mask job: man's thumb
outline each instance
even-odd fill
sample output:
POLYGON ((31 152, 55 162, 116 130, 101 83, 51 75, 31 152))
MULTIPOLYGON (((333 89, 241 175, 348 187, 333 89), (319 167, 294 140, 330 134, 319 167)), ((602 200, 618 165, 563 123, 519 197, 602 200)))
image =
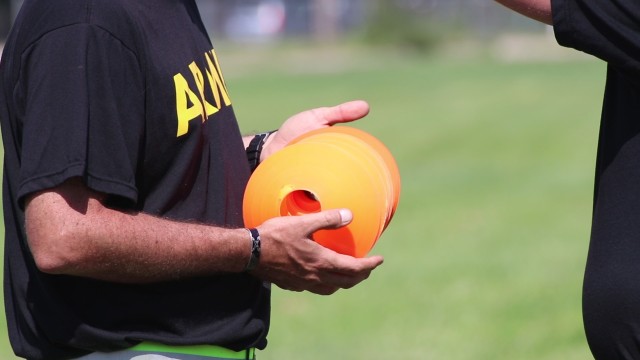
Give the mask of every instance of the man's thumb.
POLYGON ((352 221, 353 217, 353 216, 352 212, 348 209, 340 209, 339 212, 340 213, 341 221, 340 226, 344 226, 348 224, 352 221))
POLYGON ((312 233, 318 230, 325 229, 335 229, 349 224, 353 218, 352 212, 348 209, 336 209, 332 210, 327 210, 318 213, 303 215, 307 217, 310 232, 312 233))

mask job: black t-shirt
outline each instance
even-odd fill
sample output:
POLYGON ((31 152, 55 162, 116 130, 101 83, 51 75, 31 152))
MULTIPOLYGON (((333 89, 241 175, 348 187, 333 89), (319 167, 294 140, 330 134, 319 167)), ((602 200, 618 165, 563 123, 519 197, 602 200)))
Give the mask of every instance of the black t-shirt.
POLYGON ((640 2, 635 0, 553 0, 554 29, 559 43, 599 57, 608 63, 607 79, 602 114, 596 169, 592 231, 583 289, 583 309, 585 326, 588 342, 595 357, 599 359, 640 359, 640 104, 640 2))
POLYGON ((108 194, 111 205, 177 220, 186 220, 231 227, 242 227, 242 196, 250 171, 239 130, 217 58, 193 0, 26 0, 4 49, 0 75, 0 117, 5 153, 3 194, 5 222, 5 301, 11 344, 18 355, 32 359, 62 359, 97 350, 110 350, 128 347, 143 339, 175 344, 216 344, 239 350, 250 346, 265 347, 269 320, 269 285, 245 274, 232 274, 145 285, 125 285, 75 277, 48 275, 38 271, 27 246, 24 230, 24 196, 55 186, 72 177, 81 177, 89 188, 108 194))

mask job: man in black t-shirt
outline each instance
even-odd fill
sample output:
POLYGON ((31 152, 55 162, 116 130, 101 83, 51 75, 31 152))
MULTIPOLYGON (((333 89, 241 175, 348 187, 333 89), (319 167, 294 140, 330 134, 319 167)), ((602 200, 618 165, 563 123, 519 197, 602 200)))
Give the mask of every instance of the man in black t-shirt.
POLYGON ((497 0, 501 3, 525 15, 554 26, 556 37, 560 44, 580 50, 598 57, 607 62, 608 68, 597 159, 592 231, 583 289, 583 316, 588 343, 595 358, 608 360, 619 359, 640 359, 640 1, 630 0, 497 0))
POLYGON ((254 166, 298 135, 314 129, 363 118, 368 112, 368 104, 359 101, 303 112, 287 120, 275 134, 242 138, 216 53, 204 29, 194 0, 25 0, 5 47, 0 65, 0 120, 4 148, 3 203, 5 222, 5 301, 10 340, 16 354, 33 360, 54 360, 111 354, 120 359, 158 351, 162 353, 187 352, 226 357, 226 351, 250 355, 254 348, 264 349, 269 325, 270 282, 289 290, 327 294, 361 283, 383 260, 379 256, 357 259, 341 255, 313 243, 309 235, 317 229, 341 227, 350 221, 352 213, 342 208, 309 215, 271 219, 253 230, 242 227, 242 195, 251 171, 247 153, 254 166), (122 349, 135 349, 134 355, 123 355, 122 349))

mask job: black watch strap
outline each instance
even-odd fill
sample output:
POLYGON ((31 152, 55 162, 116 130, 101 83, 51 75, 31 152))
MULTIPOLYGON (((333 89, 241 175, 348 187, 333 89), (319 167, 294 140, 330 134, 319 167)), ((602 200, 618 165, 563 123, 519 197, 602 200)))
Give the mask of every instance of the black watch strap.
POLYGON ((260 257, 261 251, 261 242, 260 235, 257 229, 253 228, 247 230, 249 231, 251 238, 251 251, 250 258, 244 270, 249 271, 253 270, 258 265, 260 257))
POLYGON ((251 171, 254 171, 260 163, 260 158, 263 146, 267 138, 275 131, 270 131, 272 132, 267 132, 258 134, 254 136, 249 145, 246 149, 246 152, 251 171))

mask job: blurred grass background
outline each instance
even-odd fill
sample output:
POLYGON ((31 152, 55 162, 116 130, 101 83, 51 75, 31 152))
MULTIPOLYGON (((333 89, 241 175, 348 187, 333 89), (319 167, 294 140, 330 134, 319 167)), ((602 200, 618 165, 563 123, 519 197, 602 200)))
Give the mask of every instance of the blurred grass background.
MULTIPOLYGON (((505 34, 490 41, 469 41, 459 37, 435 44, 432 35, 415 38, 414 24, 406 21, 406 27, 389 39, 367 43, 344 41, 316 42, 303 39, 273 43, 217 42, 216 47, 241 127, 245 133, 277 128, 289 115, 314 107, 332 105, 356 98, 370 102, 370 116, 351 125, 373 133, 389 147, 399 164, 402 180, 402 194, 397 214, 372 253, 384 255, 385 264, 360 286, 326 297, 286 292, 274 287, 271 331, 267 350, 259 353, 260 360, 291 359, 424 359, 473 360, 494 359, 543 360, 591 358, 582 329, 580 293, 588 243, 597 132, 605 72, 605 64, 559 48, 548 35, 505 34), (409 46, 388 46, 405 40, 409 46)), ((0 359, 14 359, 8 344, 5 325, 0 324, 0 359)))

